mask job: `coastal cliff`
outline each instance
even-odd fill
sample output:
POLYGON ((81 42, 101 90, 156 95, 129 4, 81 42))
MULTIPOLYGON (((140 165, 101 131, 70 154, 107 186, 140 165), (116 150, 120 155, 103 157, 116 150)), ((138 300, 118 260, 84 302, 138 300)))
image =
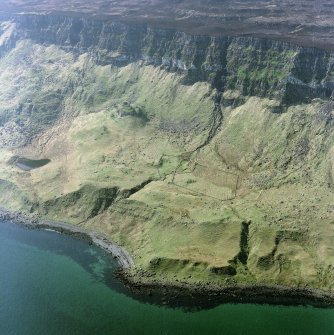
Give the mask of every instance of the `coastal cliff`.
POLYGON ((201 281, 227 284, 240 283, 263 283, 331 289, 334 285, 332 240, 334 213, 332 204, 334 163, 333 105, 332 98, 334 86, 333 55, 330 51, 293 44, 279 40, 248 36, 201 36, 171 29, 163 29, 142 23, 125 23, 116 20, 56 14, 8 14, 0 16, 0 191, 0 202, 9 208, 22 210, 44 217, 68 222, 103 233, 129 251, 135 260, 134 277, 140 273, 144 282, 171 280, 201 281), (34 160, 47 159, 47 165, 22 171, 15 163, 18 156, 34 160))
POLYGON ((36 43, 46 45, 56 45, 77 55, 88 52, 96 64, 104 65, 123 66, 140 60, 149 65, 160 66, 169 71, 177 71, 186 75, 185 83, 191 84, 200 81, 207 81, 221 91, 236 90, 244 96, 257 96, 274 98, 285 105, 307 102, 314 98, 330 98, 334 88, 333 55, 329 52, 315 48, 297 46, 290 43, 270 39, 251 37, 221 37, 197 36, 174 30, 153 28, 146 24, 127 24, 105 20, 55 15, 26 15, 4 16, 1 21, 7 21, 3 28, 3 34, 10 34, 2 48, 2 53, 15 46, 16 40, 29 39, 36 43))

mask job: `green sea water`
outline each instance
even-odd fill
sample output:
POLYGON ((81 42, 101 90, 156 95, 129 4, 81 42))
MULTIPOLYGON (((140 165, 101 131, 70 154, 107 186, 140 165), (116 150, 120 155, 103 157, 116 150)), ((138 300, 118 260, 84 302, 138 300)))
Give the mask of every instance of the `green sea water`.
POLYGON ((303 335, 314 334, 319 335, 334 334, 334 310, 309 307, 292 307, 246 304, 223 304, 211 309, 203 309, 191 312, 178 308, 165 307, 138 301, 125 292, 121 283, 113 277, 113 272, 117 265, 111 258, 99 249, 84 242, 54 232, 31 230, 6 222, 0 222, 0 335, 39 335, 94 334, 103 335, 112 334, 116 335, 165 334, 175 335, 179 334, 236 335, 279 335, 303 335))

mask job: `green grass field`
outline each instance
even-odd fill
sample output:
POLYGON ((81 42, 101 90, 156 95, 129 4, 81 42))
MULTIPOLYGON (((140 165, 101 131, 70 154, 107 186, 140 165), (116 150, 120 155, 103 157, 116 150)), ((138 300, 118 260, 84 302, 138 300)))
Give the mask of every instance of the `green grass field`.
MULTIPOLYGON (((45 47, 21 41, 8 55, 0 59, 0 140, 0 203, 8 207, 83 226, 101 232, 130 251, 136 261, 136 268, 149 270, 157 280, 215 281, 219 283, 254 282, 309 286, 331 289, 334 283, 332 240, 334 236, 333 182, 334 156, 333 135, 330 124, 317 113, 326 102, 318 100, 309 104, 292 106, 283 114, 272 113, 278 101, 245 96, 245 102, 237 107, 222 107, 223 122, 207 145, 197 150, 206 140, 214 123, 218 93, 206 82, 184 85, 182 75, 138 62, 120 68, 95 65, 86 54, 76 57, 54 46, 45 47), (24 172, 11 164, 10 159, 15 155, 34 159, 47 158, 52 162, 38 169, 24 172)), ((241 93, 237 91, 224 93, 226 99, 237 98, 241 93)), ((251 74, 260 78, 263 72, 251 74)), ((277 71, 271 76, 281 76, 277 71)))

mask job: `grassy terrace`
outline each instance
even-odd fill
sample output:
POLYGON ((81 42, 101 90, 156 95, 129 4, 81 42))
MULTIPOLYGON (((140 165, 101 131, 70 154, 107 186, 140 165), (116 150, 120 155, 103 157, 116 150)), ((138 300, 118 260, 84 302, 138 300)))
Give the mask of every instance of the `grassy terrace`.
MULTIPOLYGON (((76 57, 53 46, 48 47, 35 45, 29 42, 21 42, 8 55, 0 60, 0 139, 0 202, 15 209, 22 209, 50 218, 69 222, 102 232, 129 250, 135 259, 137 268, 147 269, 153 277, 140 276, 142 280, 163 280, 212 281, 220 283, 243 282, 262 282, 332 288, 334 283, 332 240, 334 236, 334 218, 332 180, 334 162, 333 135, 326 120, 317 116, 325 102, 318 100, 309 104, 292 106, 283 114, 271 113, 278 101, 246 96, 243 104, 222 108, 223 122, 206 146, 196 150, 208 138, 217 113, 217 93, 208 83, 200 82, 193 85, 183 85, 183 76, 137 62, 124 67, 98 66, 92 63, 87 55, 76 57), (16 155, 35 159, 48 158, 50 163, 38 169, 23 171, 8 163, 16 155)), ((261 70, 249 71, 250 67, 239 65, 238 76, 253 76, 258 79, 283 76, 280 64, 275 65, 277 56, 273 56, 261 70)), ((294 56, 288 52, 286 58, 294 56)))

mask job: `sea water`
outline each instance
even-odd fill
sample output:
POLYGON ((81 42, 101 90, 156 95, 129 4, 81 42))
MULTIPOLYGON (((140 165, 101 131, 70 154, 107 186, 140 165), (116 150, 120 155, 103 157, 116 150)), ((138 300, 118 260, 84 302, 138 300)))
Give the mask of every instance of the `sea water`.
POLYGON ((113 259, 95 246, 91 246, 86 242, 50 231, 32 230, 7 222, 0 222, 0 335, 40 335, 93 334, 104 335, 111 334, 118 335, 163 334, 247 335, 299 335, 319 335, 334 334, 334 310, 309 307, 295 307, 246 304, 225 304, 209 309, 201 309, 193 311, 152 304, 134 299, 114 276, 117 265, 113 259))

